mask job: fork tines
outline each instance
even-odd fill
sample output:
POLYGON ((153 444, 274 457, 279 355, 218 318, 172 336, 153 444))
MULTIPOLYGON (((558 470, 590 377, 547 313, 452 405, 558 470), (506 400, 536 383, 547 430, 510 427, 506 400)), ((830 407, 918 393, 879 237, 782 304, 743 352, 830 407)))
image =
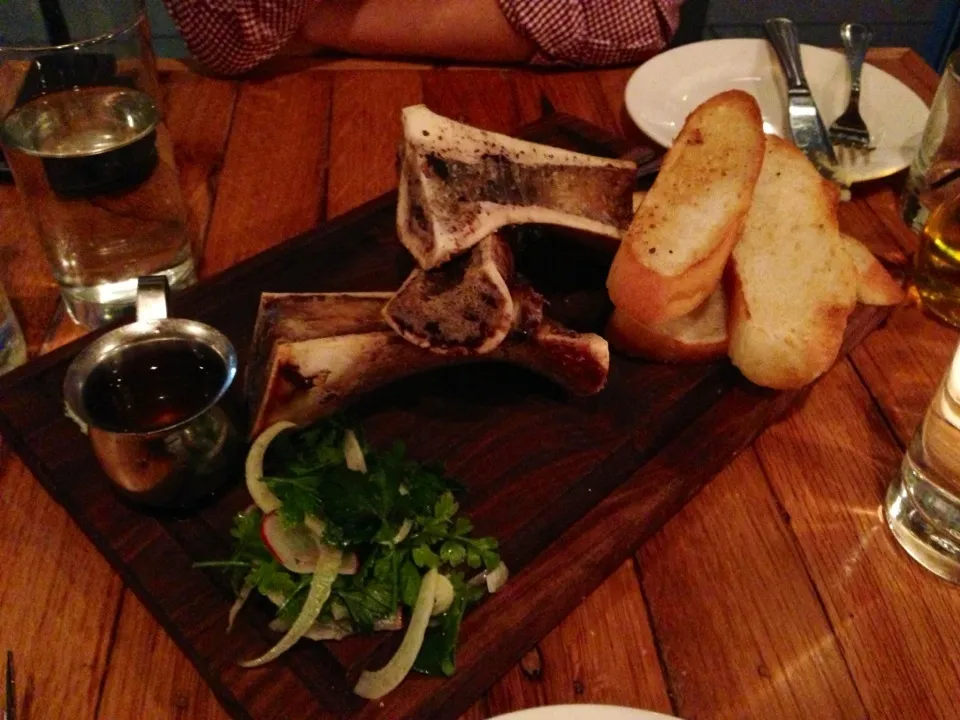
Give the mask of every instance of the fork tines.
POLYGON ((828 131, 831 142, 835 145, 843 147, 849 147, 861 149, 872 149, 870 133, 858 112, 855 116, 845 113, 832 124, 828 131))

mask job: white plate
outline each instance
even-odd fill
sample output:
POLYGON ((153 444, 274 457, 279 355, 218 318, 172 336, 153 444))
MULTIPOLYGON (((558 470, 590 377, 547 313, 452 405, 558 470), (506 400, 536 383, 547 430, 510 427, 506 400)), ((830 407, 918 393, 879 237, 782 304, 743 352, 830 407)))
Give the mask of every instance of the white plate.
MULTIPOLYGON (((656 142, 668 147, 680 130, 687 115, 704 100, 725 90, 742 89, 756 97, 762 111, 765 131, 789 138, 785 84, 778 60, 770 44, 762 39, 719 39, 680 46, 651 59, 637 69, 628 82, 625 92, 625 102, 628 113, 641 130, 656 142)), ((870 153, 839 152, 839 158, 851 183, 888 176, 908 166, 916 152, 928 113, 928 107, 915 93, 897 79, 869 64, 864 65, 862 79, 861 113, 869 129, 876 149, 870 153)), ((849 93, 849 73, 843 53, 802 44, 801 54, 806 76, 824 123, 828 127, 845 109, 849 93)))
POLYGON ((547 706, 518 711, 498 716, 491 720, 680 720, 674 717, 643 710, 616 706, 571 704, 569 705, 547 706))

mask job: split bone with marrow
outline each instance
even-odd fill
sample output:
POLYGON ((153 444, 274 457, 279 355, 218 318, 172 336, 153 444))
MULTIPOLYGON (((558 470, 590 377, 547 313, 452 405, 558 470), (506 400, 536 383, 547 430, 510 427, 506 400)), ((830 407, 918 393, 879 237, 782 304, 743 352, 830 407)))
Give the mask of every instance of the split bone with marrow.
POLYGON ((518 328, 492 351, 484 354, 441 354, 412 344, 397 334, 383 319, 382 309, 393 293, 263 294, 247 378, 253 421, 251 432, 254 436, 280 419, 303 425, 339 410, 361 395, 408 376, 446 366, 483 361, 504 362, 524 367, 552 380, 576 396, 597 393, 606 383, 610 355, 606 341, 599 335, 575 333, 546 318, 534 323, 541 306, 527 288, 522 288, 513 296, 518 328))
POLYGON ((618 240, 632 217, 631 198, 636 168, 632 162, 604 159, 526 142, 463 125, 416 106, 403 110, 405 142, 398 196, 397 229, 400 240, 419 263, 397 293, 285 295, 264 295, 258 317, 246 384, 254 415, 253 434, 281 418, 303 424, 335 411, 356 396, 406 376, 450 364, 482 360, 512 362, 549 377, 573 394, 593 394, 604 387, 610 360, 606 340, 594 334, 578 334, 543 316, 543 298, 517 278, 510 249, 496 231, 506 225, 529 223, 548 224, 618 240))
POLYGON ((497 348, 520 321, 535 329, 542 318, 542 298, 529 288, 526 308, 536 305, 534 317, 517 318, 525 305, 512 302, 523 283, 516 278, 512 252, 497 230, 508 224, 546 223, 618 239, 631 221, 633 210, 631 201, 636 168, 633 162, 604 159, 524 141, 461 124, 438 115, 419 104, 403 110, 404 143, 397 207, 397 236, 419 264, 384 309, 384 318, 396 332, 413 344, 440 354, 485 354, 497 348))
POLYGON ((383 318, 399 335, 414 345, 445 355, 483 355, 497 348, 510 334, 529 334, 535 332, 543 320, 543 297, 516 275, 512 251, 508 243, 497 233, 482 240, 470 250, 439 267, 431 270, 415 269, 383 309, 383 318))
POLYGON ((632 221, 632 195, 637 169, 632 161, 606 159, 525 141, 458 123, 418 105, 403 109, 404 144, 398 193, 397 226, 398 237, 423 269, 435 268, 464 252, 504 226, 533 223, 553 225, 618 240, 632 221))

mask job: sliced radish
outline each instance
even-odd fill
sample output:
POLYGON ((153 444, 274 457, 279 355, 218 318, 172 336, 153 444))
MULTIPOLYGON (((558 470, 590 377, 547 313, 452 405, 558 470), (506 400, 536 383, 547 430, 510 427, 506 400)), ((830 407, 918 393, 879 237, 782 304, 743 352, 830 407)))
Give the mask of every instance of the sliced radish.
POLYGON ((403 628, 403 617, 399 607, 394 614, 388 617, 378 619, 374 621, 373 628, 376 631, 397 631, 403 628))
POLYGON ((339 572, 342 575, 354 575, 358 572, 359 566, 359 560, 355 552, 344 553, 339 572))
POLYGON ((368 471, 364 455, 358 439, 353 430, 348 429, 345 433, 344 437, 343 446, 344 458, 347 468, 355 472, 366 474, 368 471))
POLYGON ((287 526, 276 512, 271 512, 265 515, 261 523, 261 538, 272 555, 287 569, 294 573, 303 574, 313 572, 319 556, 321 546, 316 536, 305 525, 287 526))
POLYGON ((269 445, 281 432, 297 427, 293 422, 281 421, 272 425, 262 432, 252 444, 245 463, 245 475, 247 488, 254 502, 265 513, 272 513, 280 507, 280 501, 267 486, 263 481, 263 462, 266 451, 269 445))
POLYGON ((301 612, 288 631, 275 646, 260 657, 238 663, 244 667, 258 667, 273 660, 285 652, 310 630, 323 608, 331 593, 333 583, 342 559, 341 550, 325 545, 318 545, 320 550, 310 587, 301 612))
POLYGON ((379 699, 397 687, 411 670, 423 643, 426 631, 434 605, 438 574, 436 568, 431 568, 423 578, 407 630, 397 651, 384 667, 376 671, 363 671, 354 689, 356 694, 367 699, 379 699))

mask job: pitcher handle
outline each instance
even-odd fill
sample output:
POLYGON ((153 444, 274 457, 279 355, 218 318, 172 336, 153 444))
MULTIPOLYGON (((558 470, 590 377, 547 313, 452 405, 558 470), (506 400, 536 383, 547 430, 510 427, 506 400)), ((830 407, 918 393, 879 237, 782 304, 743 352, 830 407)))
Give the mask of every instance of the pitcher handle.
POLYGON ((136 321, 147 321, 158 320, 167 318, 167 305, 169 294, 169 288, 167 279, 165 275, 152 275, 138 278, 136 301, 136 321))

